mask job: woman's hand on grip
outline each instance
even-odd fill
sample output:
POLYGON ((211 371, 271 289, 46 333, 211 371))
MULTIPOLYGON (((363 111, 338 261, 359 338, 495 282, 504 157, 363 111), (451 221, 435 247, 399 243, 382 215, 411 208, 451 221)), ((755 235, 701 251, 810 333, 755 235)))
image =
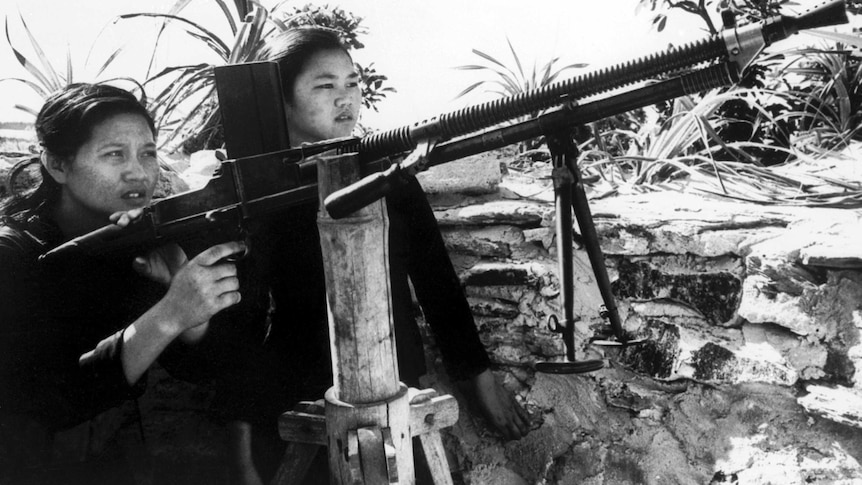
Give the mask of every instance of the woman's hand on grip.
POLYGON ((168 291, 163 300, 170 306, 185 330, 205 323, 216 313, 237 303, 241 300, 236 264, 225 260, 229 256, 244 252, 246 246, 241 242, 234 241, 213 246, 187 261, 172 274, 168 291))

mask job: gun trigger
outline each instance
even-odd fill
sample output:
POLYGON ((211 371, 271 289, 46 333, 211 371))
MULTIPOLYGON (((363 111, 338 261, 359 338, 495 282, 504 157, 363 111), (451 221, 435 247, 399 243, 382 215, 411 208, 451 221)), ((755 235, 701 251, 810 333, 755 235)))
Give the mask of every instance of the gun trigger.
POLYGON ((249 231, 246 228, 244 224, 240 230, 240 236, 243 241, 245 250, 242 254, 238 255, 238 259, 243 259, 251 253, 252 249, 252 242, 249 231))
POLYGON ((244 235, 241 239, 243 240, 244 244, 244 251, 241 253, 233 254, 223 259, 228 262, 235 263, 248 257, 252 250, 250 243, 250 239, 246 233, 245 235, 245 231, 242 231, 244 235))

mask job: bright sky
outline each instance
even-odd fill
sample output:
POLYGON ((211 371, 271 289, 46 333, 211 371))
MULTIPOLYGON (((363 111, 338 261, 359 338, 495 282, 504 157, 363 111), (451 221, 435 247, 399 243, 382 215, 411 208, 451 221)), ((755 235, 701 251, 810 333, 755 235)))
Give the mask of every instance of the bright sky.
MULTIPOLYGON (((638 0, 528 0, 518 1, 486 0, 338 0, 319 3, 338 5, 362 18, 370 33, 362 39, 366 47, 353 55, 363 65, 373 62, 379 73, 389 76, 389 85, 399 90, 379 106, 380 113, 366 113, 363 121, 371 127, 383 129, 394 128, 487 99, 476 97, 452 101, 455 96, 481 76, 475 72, 454 70, 456 66, 480 62, 470 49, 476 48, 501 60, 505 65, 514 65, 505 40, 510 39, 526 71, 536 62, 540 66, 553 57, 560 57, 559 66, 577 62, 590 62, 589 70, 662 50, 670 43, 680 44, 704 38, 700 23, 689 15, 675 15, 662 35, 650 30, 650 14, 645 11, 635 16, 638 0)), ((65 70, 67 45, 71 52, 76 81, 89 81, 113 49, 125 44, 121 62, 112 74, 142 77, 152 49, 152 21, 140 20, 102 29, 117 14, 137 12, 167 12, 176 0, 2 0, 0 13, 5 16, 13 43, 30 59, 36 59, 18 16, 20 12, 37 41, 56 67, 65 70), (101 39, 85 69, 87 53, 97 37, 101 39)), ((28 120, 32 118, 11 107, 18 102, 38 109, 40 99, 16 82, 0 82, 0 121, 28 120)), ((214 0, 192 0, 183 15, 195 19, 223 36, 229 30, 214 0)), ((205 51, 195 51, 187 37, 180 35, 167 39, 167 54, 157 60, 162 66, 184 61, 199 62, 205 51)), ((9 46, 0 41, 0 77, 30 77, 16 61, 9 46)), ((262 3, 270 8, 276 1, 266 0, 262 3)), ((566 78, 578 73, 570 71, 566 78)))

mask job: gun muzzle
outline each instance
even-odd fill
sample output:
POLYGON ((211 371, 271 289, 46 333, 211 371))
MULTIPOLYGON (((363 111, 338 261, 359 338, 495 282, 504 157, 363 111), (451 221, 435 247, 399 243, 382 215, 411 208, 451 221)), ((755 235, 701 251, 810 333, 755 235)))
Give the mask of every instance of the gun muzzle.
POLYGON ((125 228, 114 224, 110 224, 87 234, 74 238, 39 256, 38 261, 45 263, 49 263, 61 257, 78 251, 87 253, 91 253, 106 245, 117 238, 125 232, 125 228))
POLYGON ((844 0, 830 0, 810 9, 799 16, 794 17, 783 15, 778 15, 767 19, 763 28, 763 36, 767 46, 803 30, 847 23, 848 19, 844 0))

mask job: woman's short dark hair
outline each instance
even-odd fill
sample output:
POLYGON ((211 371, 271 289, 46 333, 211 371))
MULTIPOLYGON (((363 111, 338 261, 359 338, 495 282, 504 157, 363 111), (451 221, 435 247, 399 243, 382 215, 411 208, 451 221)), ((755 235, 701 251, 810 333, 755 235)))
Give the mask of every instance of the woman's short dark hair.
POLYGON ((287 102, 292 102, 291 98, 295 81, 309 59, 315 54, 321 51, 332 50, 340 50, 349 55, 348 49, 341 40, 337 32, 331 29, 318 27, 299 27, 280 32, 269 39, 258 55, 260 60, 274 61, 278 63, 282 81, 283 93, 287 102))
MULTIPOLYGON (((119 114, 137 114, 143 117, 156 138, 157 132, 153 118, 144 105, 145 101, 139 100, 130 92, 120 88, 106 84, 74 83, 53 93, 47 98, 36 118, 35 128, 38 139, 43 149, 54 156, 70 161, 77 152, 90 138, 95 127, 107 118, 119 114)), ((2 206, 2 215, 11 215, 24 210, 32 209, 44 203, 54 203, 59 195, 61 188, 42 166, 41 170, 42 180, 36 190, 23 195, 15 195, 2 206)))
POLYGON ((38 114, 35 124, 36 133, 42 148, 57 156, 64 157, 72 157, 81 146, 89 140, 94 127, 107 118, 119 114, 138 114, 145 118, 154 136, 157 135, 154 120, 142 102, 128 91, 111 85, 101 84, 76 83, 71 84, 49 96, 38 114))

